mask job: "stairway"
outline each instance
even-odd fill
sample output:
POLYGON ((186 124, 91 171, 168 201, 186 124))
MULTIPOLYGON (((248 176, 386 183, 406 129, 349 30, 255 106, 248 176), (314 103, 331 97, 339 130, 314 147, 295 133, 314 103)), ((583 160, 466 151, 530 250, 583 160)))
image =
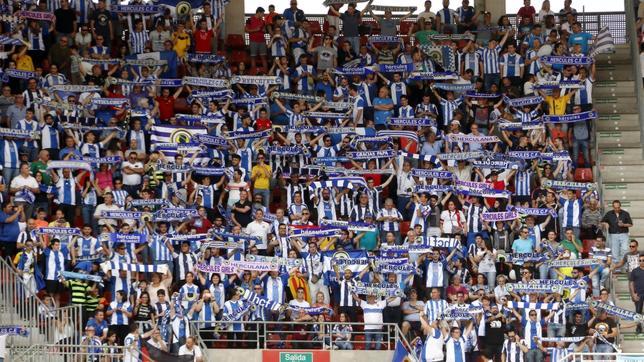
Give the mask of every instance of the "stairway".
MULTIPOLYGON (((630 45, 618 45, 615 54, 597 56, 597 80, 593 88, 594 106, 600 114, 596 124, 596 141, 598 145, 598 163, 602 181, 602 190, 604 210, 610 210, 613 200, 620 200, 624 209, 629 212, 633 220, 634 227, 630 229, 630 237, 640 240, 640 251, 644 251, 644 161, 641 141, 637 99, 634 90, 635 85, 632 66, 636 65, 631 58, 630 45)), ((614 277, 612 282, 615 295, 615 304, 619 307, 634 311, 634 304, 630 298, 627 275, 621 274, 614 277)), ((621 344, 623 352, 644 352, 644 335, 636 335, 633 328, 620 328, 623 338, 621 344)))

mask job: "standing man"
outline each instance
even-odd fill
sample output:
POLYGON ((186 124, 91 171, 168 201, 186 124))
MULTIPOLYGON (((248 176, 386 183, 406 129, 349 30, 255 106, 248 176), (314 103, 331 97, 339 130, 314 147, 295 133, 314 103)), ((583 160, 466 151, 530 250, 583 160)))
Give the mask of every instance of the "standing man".
POLYGON ((265 9, 259 6, 256 10, 255 16, 249 18, 246 23, 245 30, 249 34, 251 65, 250 70, 256 70, 256 57, 259 56, 263 67, 264 71, 268 70, 266 57, 267 53, 267 48, 265 36, 266 26, 264 19, 265 9))
MULTIPOLYGON (((629 288, 632 300, 635 304, 636 313, 642 313, 644 302, 644 254, 639 254, 639 267, 635 269, 630 273, 629 278, 629 288)), ((642 332, 642 327, 639 323, 636 329, 637 334, 642 332)))
POLYGON ((614 200, 612 204, 613 210, 607 212, 601 220, 602 227, 608 228, 608 239, 614 260, 622 260, 623 257, 628 250, 629 236, 629 228, 633 226, 633 223, 629 213, 621 209, 621 202, 618 200, 614 200))

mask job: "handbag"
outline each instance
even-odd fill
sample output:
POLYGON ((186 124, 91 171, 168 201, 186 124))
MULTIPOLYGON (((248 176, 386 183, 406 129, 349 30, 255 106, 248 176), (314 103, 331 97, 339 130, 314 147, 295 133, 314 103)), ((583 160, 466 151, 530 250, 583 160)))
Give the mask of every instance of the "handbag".
MULTIPOLYGON (((463 229, 460 219, 460 214, 458 210, 455 211, 457 222, 456 226, 452 221, 452 233, 455 234, 461 234, 463 233, 463 229)), ((450 216, 450 220, 452 220, 452 218, 450 216)))

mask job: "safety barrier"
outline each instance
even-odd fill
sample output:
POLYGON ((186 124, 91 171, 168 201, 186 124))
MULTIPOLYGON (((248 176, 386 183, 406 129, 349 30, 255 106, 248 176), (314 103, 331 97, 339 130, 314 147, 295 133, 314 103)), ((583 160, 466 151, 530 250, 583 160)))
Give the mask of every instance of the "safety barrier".
POLYGON ((409 343, 396 323, 383 323, 381 329, 371 330, 368 324, 353 322, 349 323, 333 322, 317 322, 313 321, 301 322, 281 321, 277 322, 261 321, 247 321, 227 322, 227 325, 223 325, 218 322, 213 327, 205 328, 204 322, 191 322, 191 330, 198 335, 199 344, 202 348, 215 349, 223 348, 228 349, 234 348, 261 349, 327 349, 332 350, 339 349, 362 350, 394 350, 398 341, 402 342, 405 347, 411 350, 409 343), (351 326, 352 331, 342 332, 350 338, 339 338, 338 333, 333 332, 335 326, 351 326), (234 326, 241 331, 234 331, 234 326))
MULTIPOLYGON (((23 350, 17 349, 12 349, 9 360, 15 362, 86 362, 90 361, 109 362, 123 361, 126 351, 131 355, 136 356, 138 353, 140 357, 145 354, 133 347, 92 345, 86 344, 63 345, 56 344, 35 344, 23 350)), ((137 361, 141 359, 125 359, 125 361, 137 361)))
MULTIPOLYGON (((577 21, 581 23, 582 30, 595 36, 601 28, 608 26, 614 39, 615 44, 627 44, 629 37, 629 33, 626 25, 627 20, 624 12, 585 12, 583 13, 578 13, 576 17, 577 21)), ((306 14, 306 18, 310 22, 314 21, 319 23, 319 28, 323 29, 327 14, 306 14)), ((410 29, 416 21, 417 17, 413 16, 404 21, 405 27, 398 26, 399 32, 404 33, 403 36, 407 36, 407 31, 401 31, 401 29, 410 29)), ((377 26, 376 20, 369 16, 362 16, 363 24, 370 24, 373 26, 377 26)), ((514 27, 517 23, 516 14, 506 14, 510 22, 514 27)), ((249 18, 255 14, 245 14, 245 22, 249 18)), ((247 33, 244 33, 246 44, 249 42, 247 33)), ((393 15, 393 19, 398 19, 400 16, 393 15)), ((270 40, 270 35, 266 34, 267 40, 270 40)), ((497 19, 493 19, 492 23, 495 24, 497 19)), ((342 30, 341 23, 338 32, 342 30)))
POLYGON ((558 362, 575 362, 598 361, 606 361, 629 362, 644 361, 644 353, 571 353, 564 358, 559 360, 558 362))
POLYGON ((39 343, 49 343, 54 344, 61 341, 79 337, 82 333, 82 306, 70 306, 58 308, 53 308, 44 304, 23 281, 22 277, 15 270, 6 260, 0 258, 0 319, 4 325, 15 325, 25 327, 29 332, 28 337, 15 336, 9 337, 7 344, 11 346, 24 345, 31 345, 39 343))

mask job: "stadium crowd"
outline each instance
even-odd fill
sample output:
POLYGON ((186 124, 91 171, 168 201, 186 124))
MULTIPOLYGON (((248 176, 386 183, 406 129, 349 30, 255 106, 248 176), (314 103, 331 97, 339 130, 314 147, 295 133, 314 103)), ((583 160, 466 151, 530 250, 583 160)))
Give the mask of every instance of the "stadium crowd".
POLYGON ((0 162, 2 166, 0 233, 2 252, 21 276, 27 296, 41 298, 46 306, 82 305, 84 336, 59 331, 59 343, 83 343, 97 348, 126 345, 125 361, 139 360, 142 345, 204 360, 198 341, 230 340, 230 346, 253 349, 256 344, 239 342, 264 328, 240 321, 293 321, 274 327, 281 339, 270 341, 274 348, 383 349, 383 323, 397 323, 423 361, 558 361, 572 351, 614 352, 619 322, 634 316, 614 306, 609 292, 611 272, 628 273, 638 314, 644 300, 644 258, 627 232, 633 221, 617 200, 603 213, 593 179, 590 153, 593 128, 594 36, 582 30, 570 1, 558 13, 544 0, 539 12, 526 0, 514 19, 475 9, 466 1, 419 2, 420 9, 367 2, 332 1, 323 24, 298 8, 296 0, 287 9, 259 8, 246 21, 247 44, 242 35, 225 35, 224 0, 204 1, 186 12, 134 1, 124 6, 104 0, 42 0, 35 4, 0 0, 2 19, 2 66, 0 162))

